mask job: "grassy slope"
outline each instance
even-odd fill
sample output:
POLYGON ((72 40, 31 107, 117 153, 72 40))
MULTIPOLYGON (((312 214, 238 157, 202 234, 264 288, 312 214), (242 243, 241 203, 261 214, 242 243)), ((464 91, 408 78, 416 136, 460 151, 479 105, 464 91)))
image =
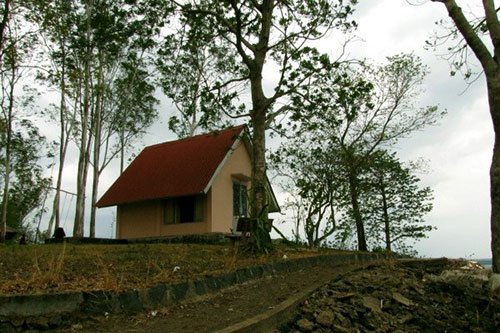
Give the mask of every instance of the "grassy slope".
POLYGON ((50 245, 0 245, 0 294, 19 294, 52 293, 66 291, 89 290, 121 290, 131 288, 142 288, 161 283, 197 279, 207 275, 214 275, 232 271, 240 267, 282 259, 284 253, 289 258, 293 258, 318 255, 318 252, 280 248, 274 254, 258 257, 253 257, 238 253, 238 249, 227 245, 171 244, 98 245, 52 244, 50 245), (174 272, 176 265, 180 268, 174 272))

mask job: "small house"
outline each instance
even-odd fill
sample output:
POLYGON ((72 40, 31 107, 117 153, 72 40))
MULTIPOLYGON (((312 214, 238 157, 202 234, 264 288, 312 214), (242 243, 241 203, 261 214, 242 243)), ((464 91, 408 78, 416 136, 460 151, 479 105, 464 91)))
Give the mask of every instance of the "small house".
MULTIPOLYGON (((214 233, 229 233, 236 231, 236 222, 239 217, 247 215, 249 208, 248 192, 251 187, 251 176, 252 162, 250 140, 245 126, 238 126, 224 130, 163 143, 146 147, 132 162, 97 203, 97 207, 117 206, 117 214, 116 237, 122 239, 214 233)), ((267 185, 270 212, 278 212, 279 206, 268 180, 267 185)))

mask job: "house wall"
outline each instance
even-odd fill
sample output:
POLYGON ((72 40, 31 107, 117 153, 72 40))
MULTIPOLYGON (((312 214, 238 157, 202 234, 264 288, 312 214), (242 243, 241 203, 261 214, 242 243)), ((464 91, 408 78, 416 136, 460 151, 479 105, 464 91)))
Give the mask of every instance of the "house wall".
POLYGON ((159 200, 151 201, 122 205, 118 206, 117 238, 122 239, 132 238, 151 237, 158 236, 160 231, 160 227, 159 223, 161 219, 161 205, 159 200))
POLYGON ((193 234, 198 234, 210 232, 211 210, 210 200, 211 196, 211 190, 204 204, 204 211, 205 221, 192 223, 163 224, 163 206, 161 200, 157 200, 145 202, 122 205, 118 206, 118 221, 116 231, 116 237, 119 239, 127 239, 147 237, 152 237, 171 236, 193 234))
MULTIPOLYGON (((212 193, 211 232, 220 232, 229 233, 233 222, 233 187, 234 175, 241 174, 250 177, 251 175, 251 160, 248 152, 244 144, 241 141, 230 157, 226 162, 223 168, 216 178, 212 186, 212 193)), ((250 182, 247 182, 247 187, 250 188, 250 182)))

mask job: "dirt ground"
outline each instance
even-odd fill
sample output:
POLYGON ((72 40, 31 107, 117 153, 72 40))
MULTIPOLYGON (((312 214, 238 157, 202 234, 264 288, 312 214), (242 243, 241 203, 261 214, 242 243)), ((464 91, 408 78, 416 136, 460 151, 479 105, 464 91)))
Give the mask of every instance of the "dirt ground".
POLYGON ((273 308, 286 299, 300 292, 305 288, 314 284, 319 286, 328 282, 333 278, 354 270, 359 269, 360 266, 351 265, 335 268, 328 268, 317 266, 295 272, 268 277, 226 289, 215 294, 181 303, 175 306, 133 316, 117 315, 111 315, 107 317, 98 317, 72 325, 71 330, 75 332, 173 332, 179 333, 186 332, 209 332, 224 328, 237 323, 273 308))
POLYGON ((489 293, 487 279, 488 271, 479 269, 460 269, 465 263, 443 260, 431 261, 387 262, 362 266, 353 265, 335 268, 314 267, 288 274, 269 277, 227 289, 212 295, 134 316, 116 315, 98 317, 76 323, 70 329, 74 332, 211 332, 237 323, 273 308, 286 299, 313 285, 322 285, 300 306, 296 318, 291 318, 290 322, 274 331, 289 332, 500 332, 500 297, 494 297, 489 293))
POLYGON ((438 261, 433 262, 417 261, 408 261, 396 264, 372 265, 363 270, 335 279, 315 292, 311 296, 302 306, 298 317, 282 332, 496 332, 500 332, 500 294, 490 295, 488 284, 489 271, 469 263, 438 261))
POLYGON ((202 278, 206 275, 216 275, 234 271, 239 268, 282 260, 284 255, 290 259, 321 255, 336 252, 332 251, 311 251, 306 249, 278 246, 272 254, 260 256, 250 256, 236 246, 229 244, 212 245, 202 244, 139 244, 115 245, 65 244, 35 245, 22 246, 0 244, 0 295, 19 295, 59 293, 63 292, 104 290, 117 291, 152 287, 160 283, 173 283, 202 278))

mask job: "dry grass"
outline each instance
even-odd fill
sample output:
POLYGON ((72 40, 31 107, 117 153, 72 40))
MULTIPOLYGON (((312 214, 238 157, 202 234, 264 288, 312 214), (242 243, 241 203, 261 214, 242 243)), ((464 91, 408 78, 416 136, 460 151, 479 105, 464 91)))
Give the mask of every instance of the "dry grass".
POLYGON ((142 288, 161 283, 198 279, 204 276, 225 273, 241 267, 278 260, 282 260, 284 253, 289 258, 306 257, 320 254, 319 252, 293 249, 281 247, 271 255, 256 257, 246 255, 236 247, 228 245, 172 244, 97 245, 52 244, 50 245, 0 245, 0 294, 19 294, 52 293, 67 291, 94 290, 121 290, 131 288, 142 288))

